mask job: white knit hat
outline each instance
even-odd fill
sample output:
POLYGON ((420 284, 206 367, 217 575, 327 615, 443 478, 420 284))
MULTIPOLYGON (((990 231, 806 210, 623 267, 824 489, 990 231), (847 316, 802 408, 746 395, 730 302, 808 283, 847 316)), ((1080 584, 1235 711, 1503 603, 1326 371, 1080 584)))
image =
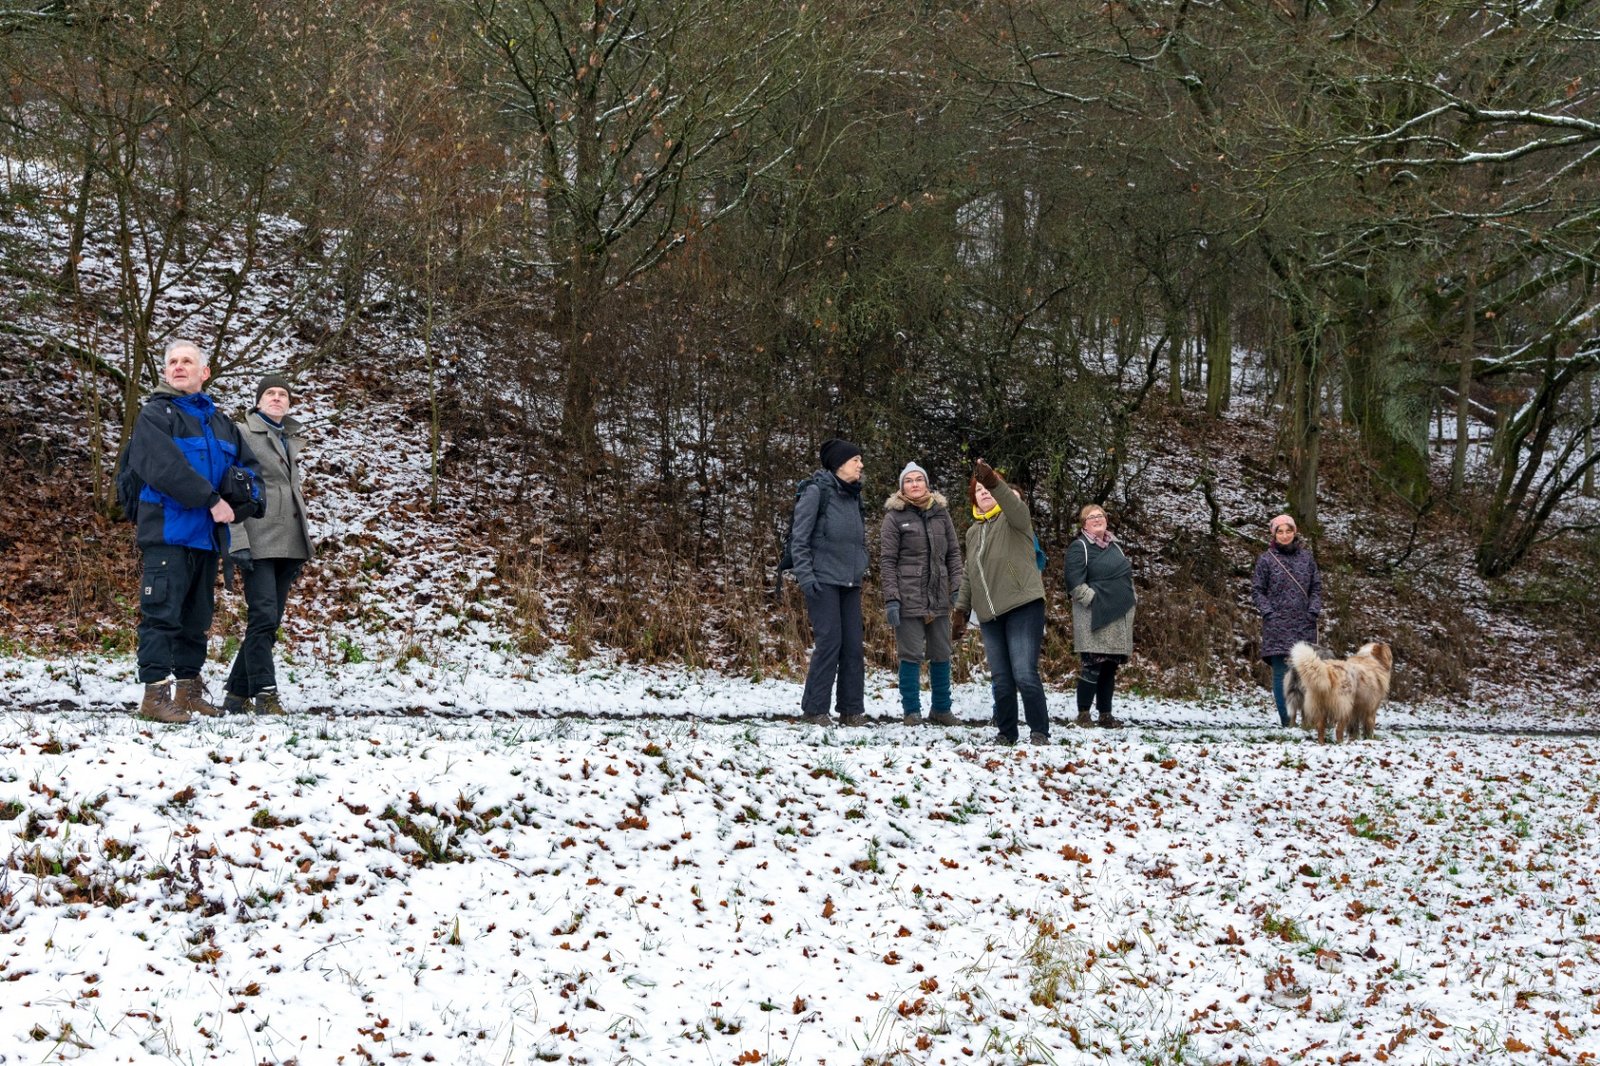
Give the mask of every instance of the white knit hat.
POLYGON ((909 473, 921 473, 926 481, 927 478, 927 471, 914 461, 910 461, 906 465, 899 474, 898 484, 902 489, 904 480, 909 473))

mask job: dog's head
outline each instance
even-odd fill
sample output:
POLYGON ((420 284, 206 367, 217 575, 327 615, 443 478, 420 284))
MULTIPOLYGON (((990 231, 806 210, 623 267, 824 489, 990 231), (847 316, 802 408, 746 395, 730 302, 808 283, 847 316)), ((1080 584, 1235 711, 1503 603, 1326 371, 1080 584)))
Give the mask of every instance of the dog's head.
POLYGON ((1388 644, 1380 642, 1373 642, 1365 645, 1359 650, 1358 655, 1371 658, 1380 665, 1386 674, 1392 672, 1392 653, 1388 644))

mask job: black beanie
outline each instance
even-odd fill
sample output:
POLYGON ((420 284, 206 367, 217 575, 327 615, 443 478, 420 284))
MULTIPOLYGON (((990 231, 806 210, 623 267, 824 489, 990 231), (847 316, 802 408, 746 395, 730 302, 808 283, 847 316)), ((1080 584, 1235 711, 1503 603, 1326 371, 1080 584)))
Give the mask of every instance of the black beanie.
POLYGON ((822 466, 830 472, 835 472, 851 459, 862 454, 861 448, 856 444, 837 438, 833 438, 824 442, 820 447, 819 453, 822 466))
POLYGON ((255 395, 255 402, 258 406, 262 396, 269 388, 281 388, 293 398, 293 390, 289 382, 285 377, 275 374, 267 374, 262 377, 257 387, 255 395))

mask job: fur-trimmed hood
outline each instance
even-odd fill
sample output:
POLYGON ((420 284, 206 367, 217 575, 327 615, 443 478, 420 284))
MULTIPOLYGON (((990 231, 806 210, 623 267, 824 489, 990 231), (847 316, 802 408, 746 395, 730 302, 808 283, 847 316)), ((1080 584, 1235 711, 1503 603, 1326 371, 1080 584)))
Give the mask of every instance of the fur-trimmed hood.
MULTIPOLYGON (((899 511, 915 506, 898 490, 887 498, 884 505, 886 511, 899 511)), ((940 493, 931 491, 929 498, 929 508, 936 505, 948 508, 947 499, 940 493)))

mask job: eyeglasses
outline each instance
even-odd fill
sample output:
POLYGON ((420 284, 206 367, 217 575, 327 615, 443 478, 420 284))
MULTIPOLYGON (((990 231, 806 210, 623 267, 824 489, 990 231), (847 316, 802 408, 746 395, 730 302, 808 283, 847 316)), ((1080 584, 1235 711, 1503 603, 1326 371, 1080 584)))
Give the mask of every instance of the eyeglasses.
POLYGON ((1084 518, 1084 522, 1090 522, 1098 520, 1102 521, 1106 521, 1106 515, 1102 513, 1093 513, 1084 518))

